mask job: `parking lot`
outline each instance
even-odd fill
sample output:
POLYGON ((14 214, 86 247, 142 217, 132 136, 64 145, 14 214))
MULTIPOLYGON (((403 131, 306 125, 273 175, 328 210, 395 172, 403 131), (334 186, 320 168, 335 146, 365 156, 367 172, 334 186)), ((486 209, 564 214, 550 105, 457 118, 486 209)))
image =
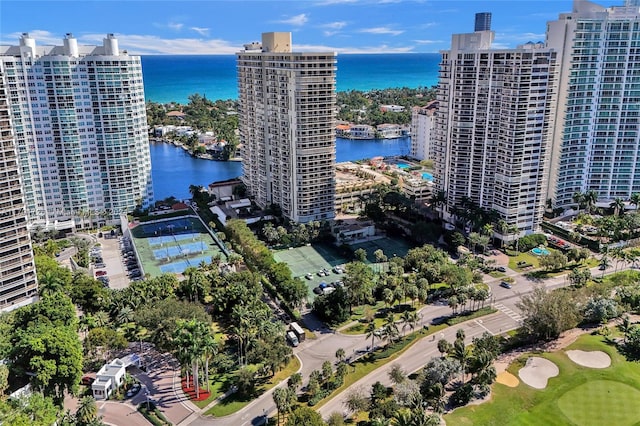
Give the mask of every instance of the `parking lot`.
POLYGON ((132 279, 136 278, 140 280, 140 275, 131 274, 137 269, 137 262, 132 250, 125 240, 120 237, 106 236, 102 238, 98 238, 99 250, 93 249, 90 253, 94 261, 92 265, 94 277, 102 281, 106 281, 109 287, 115 289, 121 289, 127 287, 132 279))
POLYGON ((274 256, 277 261, 287 263, 292 271, 293 275, 299 277, 306 283, 309 290, 308 295, 308 300, 313 301, 317 295, 322 293, 322 289, 319 293, 313 291, 323 283, 325 283, 324 287, 329 287, 332 282, 338 281, 342 280, 340 269, 335 269, 346 262, 345 258, 340 257, 338 253, 330 247, 319 245, 311 245, 284 250, 274 252, 274 256))

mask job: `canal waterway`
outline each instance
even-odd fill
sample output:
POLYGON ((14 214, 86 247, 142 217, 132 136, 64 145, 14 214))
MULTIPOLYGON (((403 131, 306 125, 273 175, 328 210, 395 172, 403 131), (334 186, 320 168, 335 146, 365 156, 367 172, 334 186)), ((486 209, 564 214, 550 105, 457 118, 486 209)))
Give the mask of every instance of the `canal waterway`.
MULTIPOLYGON (((205 186, 213 182, 239 177, 242 173, 242 167, 240 162, 224 162, 199 159, 193 157, 181 148, 171 144, 152 142, 150 146, 154 192, 155 199, 160 200, 170 196, 174 196, 179 199, 190 198, 189 185, 198 185, 205 186)), ((410 137, 396 139, 378 140, 353 140, 338 138, 336 142, 336 158, 337 162, 351 161, 379 156, 389 156, 408 155, 410 151, 410 137)))

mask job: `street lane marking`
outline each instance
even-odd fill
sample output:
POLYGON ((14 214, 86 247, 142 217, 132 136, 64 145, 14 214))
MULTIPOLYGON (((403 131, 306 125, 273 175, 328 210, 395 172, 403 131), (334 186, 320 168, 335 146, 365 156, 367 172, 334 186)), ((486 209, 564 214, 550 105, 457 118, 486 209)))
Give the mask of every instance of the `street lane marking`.
POLYGON ((512 319, 516 321, 520 322, 524 319, 521 315, 502 304, 500 302, 499 304, 495 304, 494 307, 512 319))
POLYGON ((475 320, 476 323, 488 332, 493 336, 495 336, 495 333, 493 332, 485 326, 484 327, 483 323, 481 319, 477 319, 479 320, 475 320))

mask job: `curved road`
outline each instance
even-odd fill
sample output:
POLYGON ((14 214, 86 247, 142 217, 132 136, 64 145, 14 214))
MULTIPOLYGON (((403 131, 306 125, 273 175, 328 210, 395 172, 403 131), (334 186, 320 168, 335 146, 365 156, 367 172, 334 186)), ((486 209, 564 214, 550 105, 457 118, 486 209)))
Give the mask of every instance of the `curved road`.
MULTIPOLYGON (((512 289, 506 289, 499 286, 501 279, 485 276, 485 283, 490 285, 492 292, 491 303, 499 312, 477 320, 471 320, 443 330, 444 338, 454 341, 456 329, 463 328, 469 341, 474 337, 488 331, 494 334, 500 334, 518 327, 521 317, 516 305, 522 295, 531 292, 535 284, 540 284, 549 289, 555 289, 569 284, 565 275, 542 280, 534 280, 514 271, 508 270, 507 275, 515 279, 512 289)), ((324 360, 335 361, 335 353, 338 348, 344 349, 348 358, 352 358, 366 352, 370 339, 366 339, 363 335, 353 336, 333 332, 325 328, 317 328, 317 338, 304 341, 294 350, 294 354, 299 357, 302 365, 300 371, 305 385, 311 372, 320 369, 324 360)), ((221 418, 214 418, 195 412, 179 424, 182 425, 191 424, 197 426, 213 425, 218 426, 240 426, 263 425, 265 416, 274 412, 276 408, 271 395, 274 387, 237 413, 221 418)), ((393 363, 384 366, 358 381, 353 386, 362 386, 368 391, 373 383, 379 380, 384 384, 389 384, 387 372, 394 363, 400 364, 406 372, 413 372, 424 366, 432 357, 440 355, 435 345, 441 336, 424 338, 409 349, 393 363)), ((419 311, 421 319, 417 328, 425 324, 430 324, 433 319, 450 314, 451 310, 448 306, 436 305, 427 305, 419 311)), ((342 392, 325 404, 319 411, 325 417, 335 411, 344 412, 343 402, 347 392, 342 392)), ((596 267, 591 269, 592 275, 598 276, 603 273, 596 267)), ((614 267, 606 269, 605 274, 614 273, 614 267)), ((618 270, 628 269, 631 265, 623 264, 618 270)), ((286 386, 285 380, 276 387, 286 386)))

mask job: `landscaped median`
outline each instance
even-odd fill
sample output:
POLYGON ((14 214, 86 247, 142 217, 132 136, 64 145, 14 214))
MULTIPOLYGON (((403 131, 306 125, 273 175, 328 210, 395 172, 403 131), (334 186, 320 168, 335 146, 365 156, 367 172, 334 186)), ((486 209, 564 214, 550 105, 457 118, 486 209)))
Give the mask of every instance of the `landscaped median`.
POLYGON ((471 312, 467 315, 454 316, 445 320, 440 324, 421 328, 399 340, 364 356, 351 364, 351 369, 344 378, 343 384, 315 405, 313 409, 318 409, 340 393, 348 388, 359 380, 375 370, 393 361, 421 339, 459 323, 498 312, 494 309, 490 308, 483 308, 479 310, 471 312))
MULTIPOLYGON (((233 414, 242 409, 256 398, 256 396, 248 397, 236 393, 232 393, 225 398, 220 400, 206 411, 205 414, 216 417, 220 417, 233 414)), ((294 356, 284 369, 280 370, 266 382, 261 385, 256 391, 260 396, 299 370, 301 366, 298 358, 294 356)), ((204 408, 211 404, 221 393, 215 396, 215 392, 212 392, 212 398, 204 403, 196 403, 200 408, 204 408)), ((214 382, 211 389, 217 388, 219 393, 223 387, 214 382)))

